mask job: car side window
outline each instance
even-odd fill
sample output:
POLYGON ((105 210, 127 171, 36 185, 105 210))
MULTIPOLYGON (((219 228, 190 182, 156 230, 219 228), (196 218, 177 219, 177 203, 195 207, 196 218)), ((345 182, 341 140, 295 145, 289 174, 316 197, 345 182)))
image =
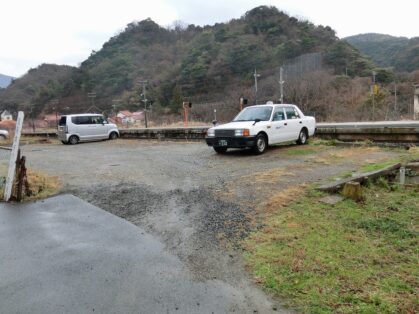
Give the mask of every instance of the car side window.
POLYGON ((103 121, 103 117, 99 116, 93 116, 91 117, 90 117, 92 121, 91 124, 102 124, 104 120, 103 121))
POLYGON ((86 116, 79 116, 77 117, 72 117, 71 119, 74 124, 78 125, 82 125, 93 124, 92 117, 86 116))
POLYGON ((283 108, 276 108, 274 113, 272 121, 280 121, 285 120, 285 116, 283 108))
POLYGON ((300 117, 300 115, 296 109, 292 107, 289 107, 285 108, 287 119, 299 119, 300 117))

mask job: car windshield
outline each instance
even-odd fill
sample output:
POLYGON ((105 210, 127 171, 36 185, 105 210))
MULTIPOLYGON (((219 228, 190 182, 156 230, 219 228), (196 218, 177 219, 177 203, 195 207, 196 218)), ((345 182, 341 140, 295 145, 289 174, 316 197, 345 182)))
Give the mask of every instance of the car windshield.
POLYGON ((260 107, 250 107, 246 108, 242 111, 235 117, 233 121, 237 122, 240 121, 255 121, 256 119, 260 119, 260 121, 267 121, 269 120, 271 116, 272 108, 271 106, 262 106, 260 107))

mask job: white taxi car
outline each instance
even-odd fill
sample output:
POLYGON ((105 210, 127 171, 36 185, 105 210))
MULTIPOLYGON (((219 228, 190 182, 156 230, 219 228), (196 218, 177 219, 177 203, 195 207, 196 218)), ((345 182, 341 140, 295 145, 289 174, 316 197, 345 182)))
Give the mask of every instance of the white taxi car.
POLYGON ((256 154, 260 154, 264 153, 268 145, 276 144, 284 142, 295 141, 299 144, 306 144, 309 137, 313 136, 315 131, 316 122, 314 117, 304 115, 296 105, 288 104, 275 104, 268 102, 267 104, 251 106, 245 108, 236 116, 232 122, 216 126, 208 129, 206 139, 207 146, 212 146, 217 153, 225 153, 228 148, 251 148, 256 154))

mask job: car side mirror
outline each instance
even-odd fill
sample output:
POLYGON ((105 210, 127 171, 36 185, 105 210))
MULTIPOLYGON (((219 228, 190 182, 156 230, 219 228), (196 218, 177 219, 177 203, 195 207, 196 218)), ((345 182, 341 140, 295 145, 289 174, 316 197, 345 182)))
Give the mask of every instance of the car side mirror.
POLYGON ((214 126, 218 123, 217 120, 213 120, 212 123, 214 126))

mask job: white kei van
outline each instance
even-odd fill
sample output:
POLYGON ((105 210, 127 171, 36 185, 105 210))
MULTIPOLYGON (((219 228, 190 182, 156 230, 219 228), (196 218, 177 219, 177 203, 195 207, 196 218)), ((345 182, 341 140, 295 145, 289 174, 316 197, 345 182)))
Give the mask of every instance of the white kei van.
POLYGON ((58 124, 58 138, 64 144, 77 144, 78 142, 108 139, 115 139, 119 137, 119 131, 116 125, 108 122, 102 114, 73 114, 69 115, 62 115, 58 124))

